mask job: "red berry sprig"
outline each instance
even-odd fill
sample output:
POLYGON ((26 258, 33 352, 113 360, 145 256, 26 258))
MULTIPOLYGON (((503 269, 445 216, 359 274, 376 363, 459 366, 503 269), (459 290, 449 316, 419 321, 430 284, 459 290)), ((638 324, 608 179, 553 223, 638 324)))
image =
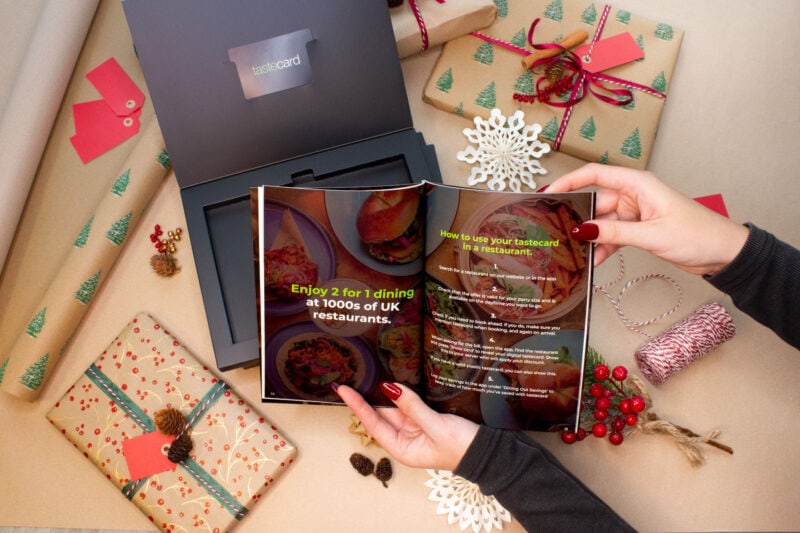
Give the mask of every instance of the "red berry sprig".
POLYGON ((597 438, 607 438, 612 445, 620 445, 624 440, 623 430, 627 427, 634 426, 639 422, 639 413, 643 412, 648 405, 642 396, 633 393, 624 385, 628 375, 628 370, 623 366, 617 366, 610 370, 606 364, 596 364, 593 369, 591 375, 595 379, 588 387, 588 396, 584 397, 581 416, 582 421, 590 425, 589 430, 579 426, 577 431, 567 430, 562 432, 562 441, 569 444, 583 440, 589 432, 597 438))
POLYGON ((161 238, 164 232, 159 224, 155 224, 153 233, 150 234, 150 239, 158 253, 152 256, 150 262, 154 271, 161 276, 167 277, 171 276, 180 270, 173 255, 176 251, 175 242, 180 241, 183 230, 180 228, 167 232, 167 238, 161 238))

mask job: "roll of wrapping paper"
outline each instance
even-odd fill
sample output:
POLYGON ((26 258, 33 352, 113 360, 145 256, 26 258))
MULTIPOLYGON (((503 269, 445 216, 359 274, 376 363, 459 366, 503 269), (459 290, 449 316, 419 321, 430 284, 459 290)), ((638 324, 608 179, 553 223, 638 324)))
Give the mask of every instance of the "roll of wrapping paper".
POLYGON ((100 0, 80 0, 68 2, 61 0, 47 0, 44 5, 16 77, 10 94, 0 116, 0 145, 2 152, 0 159, 0 197, 3 201, 3 208, 0 212, 0 273, 5 262, 30 189, 69 81, 100 0), (42 76, 42 65, 47 65, 46 83, 42 76))
POLYGON ((52 282, 24 330, 20 332, 10 352, 0 364, 0 388, 10 394, 28 401, 34 401, 57 363, 68 342, 89 306, 98 288, 102 284, 146 206, 164 179, 170 166, 161 132, 154 117, 152 122, 145 128, 129 156, 117 174, 109 178, 109 188, 78 234, 63 266, 52 282))

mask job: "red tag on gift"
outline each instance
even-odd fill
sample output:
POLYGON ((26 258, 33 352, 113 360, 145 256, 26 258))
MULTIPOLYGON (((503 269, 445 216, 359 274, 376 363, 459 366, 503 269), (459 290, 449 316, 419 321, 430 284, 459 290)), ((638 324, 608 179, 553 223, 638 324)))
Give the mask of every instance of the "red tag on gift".
POLYGON ((76 134, 69 138, 82 161, 86 163, 91 160, 135 135, 140 130, 140 122, 141 108, 126 116, 117 116, 105 100, 97 100, 73 105, 73 112, 76 134))
POLYGON ((177 465, 167 459, 167 452, 175 437, 162 434, 159 430, 126 440, 122 442, 123 453, 125 458, 131 480, 136 480, 167 471, 174 471, 177 465))
POLYGON ((86 77, 98 91, 105 102, 110 106, 114 113, 120 116, 126 116, 141 108, 145 98, 144 94, 134 83, 114 58, 112 57, 88 73, 86 77))
POLYGON ((596 43, 578 46, 573 50, 581 59, 586 70, 593 73, 601 72, 644 57, 644 53, 628 31, 614 36, 598 40, 596 43))
POLYGON ((101 95, 102 99, 73 105, 73 113, 75 124, 75 134, 70 140, 82 161, 86 163, 91 160, 135 135, 139 130, 139 121, 145 97, 144 93, 136 86, 114 58, 111 58, 85 75, 101 95))
POLYGON ((693 199, 706 207, 728 218, 730 217, 721 194, 714 194, 706 196, 693 198, 693 199))

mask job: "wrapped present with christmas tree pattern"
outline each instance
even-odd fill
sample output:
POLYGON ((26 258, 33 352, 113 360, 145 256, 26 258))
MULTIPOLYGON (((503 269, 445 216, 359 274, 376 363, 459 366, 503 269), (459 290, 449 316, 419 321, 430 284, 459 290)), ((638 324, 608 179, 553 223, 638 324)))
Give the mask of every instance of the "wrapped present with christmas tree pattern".
POLYGON ((496 8, 493 0, 462 0, 447 2, 440 0, 417 0, 417 2, 403 2, 390 10, 392 25, 398 50, 398 57, 404 58, 423 51, 469 33, 469 32, 489 26, 495 18, 496 8))
POLYGON ((230 531, 294 461, 296 449, 278 429, 204 365, 184 346, 149 315, 140 312, 121 332, 47 414, 49 421, 110 480, 113 485, 163 531, 230 531))
POLYGON ((439 108, 471 119, 477 117, 488 118, 493 108, 498 108, 508 117, 518 110, 524 111, 526 123, 539 123, 543 128, 539 138, 548 142, 555 149, 590 162, 598 162, 645 169, 650 156, 683 36, 683 31, 663 22, 652 20, 606 4, 567 0, 495 0, 498 10, 497 18, 490 27, 446 43, 424 90, 424 100, 439 108))

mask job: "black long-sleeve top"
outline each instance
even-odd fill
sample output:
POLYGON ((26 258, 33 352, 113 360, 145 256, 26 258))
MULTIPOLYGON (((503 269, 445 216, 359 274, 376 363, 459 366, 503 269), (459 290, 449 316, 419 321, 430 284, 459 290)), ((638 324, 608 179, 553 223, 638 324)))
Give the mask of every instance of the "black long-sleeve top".
MULTIPOLYGON (((632 531, 628 524, 569 471, 551 454, 524 433, 482 426, 454 473, 478 484, 484 494, 494 495, 528 531, 632 531)), ((800 251, 783 242, 752 224, 748 224, 750 232, 744 247, 734 260, 717 274, 704 278, 713 286, 730 295, 735 305, 755 319, 773 330, 784 340, 795 347, 800 349, 800 251)))

